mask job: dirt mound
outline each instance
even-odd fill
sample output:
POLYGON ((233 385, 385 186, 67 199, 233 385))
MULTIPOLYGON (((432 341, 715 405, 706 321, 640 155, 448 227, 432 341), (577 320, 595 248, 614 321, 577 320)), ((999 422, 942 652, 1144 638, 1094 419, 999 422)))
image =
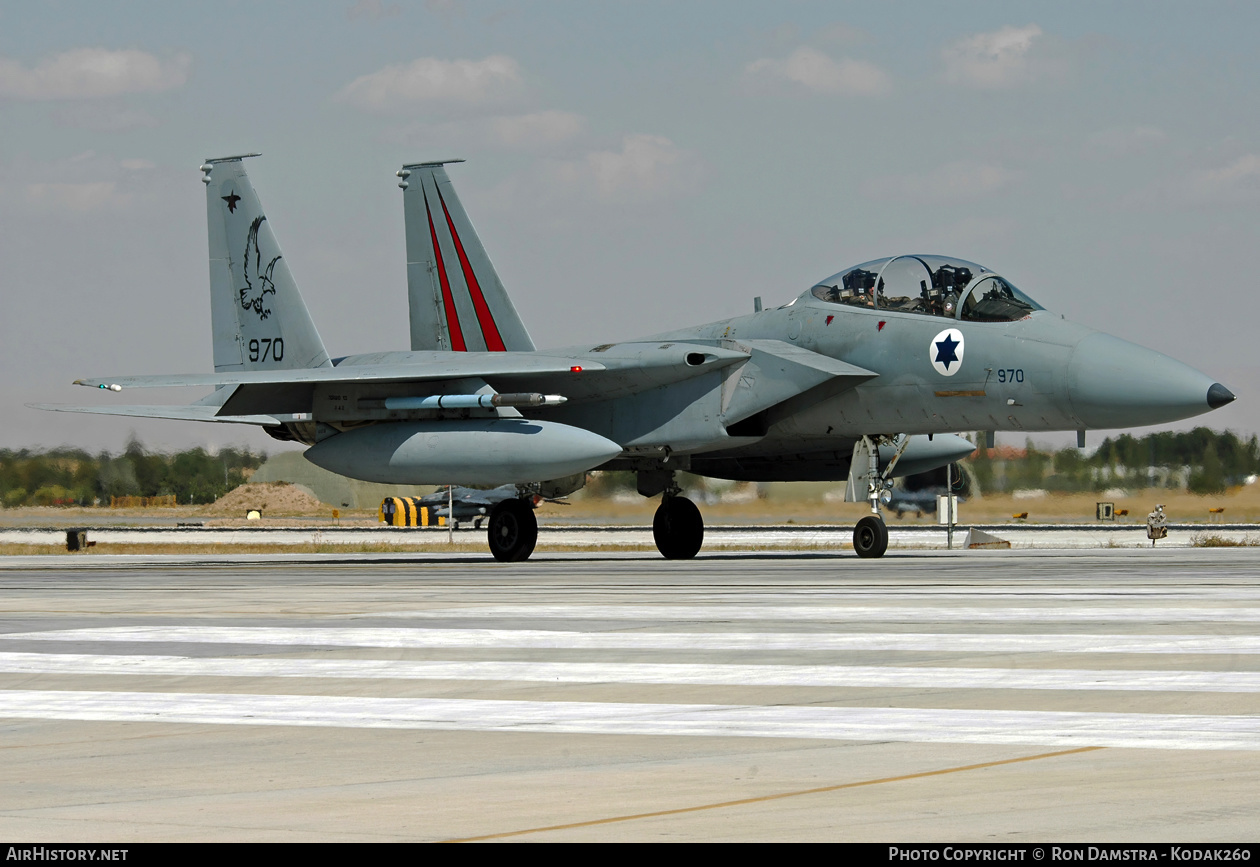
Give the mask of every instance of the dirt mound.
POLYGON ((295 515, 326 511, 329 507, 322 503, 305 487, 283 482, 244 484, 230 491, 214 503, 205 507, 203 514, 226 515, 244 517, 247 511, 254 509, 262 510, 263 515, 295 515))

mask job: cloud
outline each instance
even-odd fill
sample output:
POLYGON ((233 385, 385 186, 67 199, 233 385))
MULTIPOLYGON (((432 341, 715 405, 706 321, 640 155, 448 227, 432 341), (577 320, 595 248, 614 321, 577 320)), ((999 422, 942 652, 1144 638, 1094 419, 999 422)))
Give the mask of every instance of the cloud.
POLYGON ((554 170, 556 180, 566 186, 588 190, 601 200, 623 202, 652 200, 671 196, 694 187, 700 168, 697 158, 689 152, 679 148, 667 138, 658 135, 637 134, 626 136, 619 151, 594 151, 580 159, 558 163, 554 170))
POLYGON ((1191 199, 1201 202, 1223 204, 1242 204, 1260 201, 1260 154, 1247 153, 1222 167, 1200 171, 1191 176, 1188 186, 1191 199))
POLYGON ((29 204, 48 210, 67 211, 80 214, 98 210, 108 206, 121 203, 123 199, 117 193, 117 184, 111 180, 94 182, 72 183, 60 182, 27 184, 25 190, 26 199, 29 204))
POLYGON ((463 59, 447 61, 434 58, 420 58, 406 64, 393 65, 356 79, 337 93, 334 98, 364 110, 379 112, 408 109, 436 103, 473 105, 491 104, 515 98, 523 92, 524 86, 518 64, 513 58, 503 55, 494 55, 478 61, 463 59))
POLYGON ((71 156, 45 162, 23 160, 0 167, 0 180, 16 195, 17 205, 24 213, 48 215, 56 217, 106 214, 110 217, 151 212, 154 208, 163 209, 178 201, 182 207, 187 203, 187 188, 172 186, 172 181, 187 173, 184 169, 167 169, 152 160, 133 155, 122 157, 86 150, 71 156))
POLYGON ((816 93, 862 96, 880 95, 891 90, 891 78, 878 67, 868 62, 846 58, 837 61, 821 51, 810 47, 801 47, 782 60, 763 58, 750 63, 745 70, 745 74, 755 79, 792 82, 816 93))
POLYGON ((1111 128, 1094 133, 1086 140, 1084 149, 1086 156, 1101 159, 1111 159, 1138 155, 1164 142, 1168 137, 1163 130, 1148 126, 1124 126, 1111 128))
POLYGON ((838 44, 852 44, 867 39, 866 31, 841 22, 837 22, 822 28, 814 34, 814 38, 818 40, 838 44))
POLYGON ((80 101, 55 110, 50 113, 54 122, 60 127, 88 130, 94 132, 123 132, 135 129, 152 128, 159 125, 159 121, 151 114, 142 110, 126 107, 116 100, 98 102, 80 101))
POLYGON ((181 54, 166 60, 138 50, 111 51, 99 48, 84 48, 68 51, 40 61, 34 68, 28 68, 18 61, 0 57, 0 98, 34 100, 98 99, 132 93, 159 92, 178 88, 186 82, 191 61, 189 54, 181 54))
POLYGON ((406 127, 390 138, 402 143, 427 147, 488 147, 507 150, 526 150, 551 147, 571 140, 581 134, 585 127, 585 119, 579 114, 556 110, 550 110, 533 113, 493 116, 431 124, 417 123, 406 127))
POLYGON ((1015 182, 1020 177, 1019 173, 998 165, 960 161, 943 165, 927 173, 886 176, 869 180, 862 185, 862 193, 871 199, 885 199, 946 201, 979 198, 999 191, 1015 182))
POLYGON ((1034 24, 1019 28, 1008 26, 995 31, 977 34, 963 38, 944 47, 941 53, 945 66, 946 81, 984 89, 1005 89, 1015 87, 1035 77, 1034 48, 1043 35, 1041 28, 1034 24))
POLYGON ((347 19, 354 20, 360 18, 376 21, 389 17, 393 17, 401 14, 402 10, 400 6, 396 4, 387 5, 381 0, 360 0, 347 10, 347 19))
POLYGON ((488 119, 488 125, 492 138, 504 147, 515 148, 557 144, 575 137, 583 131, 585 122, 581 115, 557 110, 549 110, 528 114, 496 117, 488 119))
POLYGON ((427 10, 431 13, 440 16, 448 21, 457 15, 461 15, 465 12, 463 4, 460 0, 425 0, 424 4, 427 10))

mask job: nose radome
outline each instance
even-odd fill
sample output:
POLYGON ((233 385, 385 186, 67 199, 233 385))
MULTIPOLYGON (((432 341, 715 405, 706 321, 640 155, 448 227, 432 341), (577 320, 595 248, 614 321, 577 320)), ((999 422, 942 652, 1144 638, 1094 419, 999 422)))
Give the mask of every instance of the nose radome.
POLYGON ((1209 389, 1207 395, 1207 403, 1213 409, 1219 408, 1235 400, 1237 398, 1230 390, 1219 383, 1214 383, 1209 389))
POLYGON ((1201 372, 1166 355, 1100 332, 1096 332, 1083 338, 1074 350, 1068 369, 1068 389, 1073 410, 1084 425, 1090 428, 1118 428, 1165 423, 1202 414, 1232 401, 1235 396, 1226 388, 1201 372))

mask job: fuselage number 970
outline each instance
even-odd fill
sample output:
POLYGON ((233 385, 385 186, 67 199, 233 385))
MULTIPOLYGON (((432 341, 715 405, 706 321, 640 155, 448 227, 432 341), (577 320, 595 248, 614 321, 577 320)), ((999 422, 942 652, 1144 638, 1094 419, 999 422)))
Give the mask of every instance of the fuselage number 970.
POLYGON ((265 338, 261 339, 251 339, 248 344, 249 350, 249 361, 254 362, 271 360, 278 362, 282 360, 284 355, 284 343, 282 338, 265 338))
POLYGON ((1024 383, 1024 371, 1021 369, 999 369, 997 371, 997 378, 1000 383, 1024 383))

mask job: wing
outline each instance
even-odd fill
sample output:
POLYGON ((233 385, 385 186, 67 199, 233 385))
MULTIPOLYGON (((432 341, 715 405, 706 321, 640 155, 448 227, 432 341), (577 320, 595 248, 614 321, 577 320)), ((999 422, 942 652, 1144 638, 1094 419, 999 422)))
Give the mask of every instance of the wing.
POLYGON ((178 406, 162 405, 79 406, 56 404, 26 404, 29 408, 51 411, 176 420, 261 425, 269 426, 297 420, 290 414, 218 415, 219 406, 195 405, 178 406))
MULTIPOLYGON (((200 374, 196 373, 91 377, 75 380, 76 385, 112 390, 124 388, 197 387, 240 385, 269 385, 422 381, 511 376, 519 377, 543 374, 569 374, 573 366, 583 364, 572 358, 543 356, 533 353, 481 353, 456 355, 449 353, 428 352, 424 353, 389 353, 381 355, 394 357, 374 363, 370 357, 361 357, 358 364, 343 364, 336 367, 286 370, 247 371, 200 374)), ((588 361, 583 369, 593 372, 604 369, 599 363, 588 361)))

